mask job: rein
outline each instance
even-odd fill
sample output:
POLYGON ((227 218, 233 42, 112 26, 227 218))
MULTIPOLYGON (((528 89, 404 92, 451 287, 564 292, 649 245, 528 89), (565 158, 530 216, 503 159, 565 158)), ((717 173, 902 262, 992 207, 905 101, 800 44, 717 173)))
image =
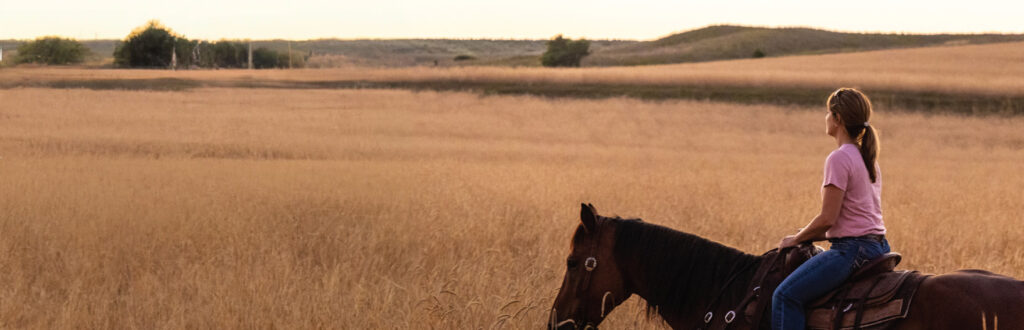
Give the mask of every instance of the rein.
MULTIPOLYGON (((756 273, 751 283, 754 287, 741 301, 736 307, 726 313, 722 319, 726 322, 722 329, 727 329, 735 320, 737 311, 742 311, 751 300, 758 296, 762 283, 782 253, 781 251, 765 259, 756 273)), ((713 311, 717 303, 729 288, 730 284, 742 274, 746 272, 754 263, 750 263, 739 270, 733 273, 719 292, 711 301, 706 308, 707 311, 704 317, 704 326, 710 328, 714 316, 713 311)), ((778 249, 766 252, 765 255, 778 249)))
MULTIPOLYGON (((725 293, 733 281, 738 278, 740 274, 744 273, 752 264, 748 264, 740 269, 740 270, 733 273, 719 292, 706 307, 707 312, 704 317, 705 324, 709 324, 713 317, 713 313, 712 311, 720 299, 725 293)), ((731 323, 732 319, 734 315, 733 311, 728 311, 730 312, 726 314, 725 319, 727 323, 731 323)))

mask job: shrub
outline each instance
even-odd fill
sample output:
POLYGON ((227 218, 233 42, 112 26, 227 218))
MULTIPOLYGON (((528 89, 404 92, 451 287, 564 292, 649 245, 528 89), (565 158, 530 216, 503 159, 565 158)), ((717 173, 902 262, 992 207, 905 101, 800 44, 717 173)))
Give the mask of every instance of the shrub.
POLYGON ((36 63, 52 65, 63 65, 83 62, 85 57, 90 51, 81 43, 73 39, 67 39, 53 36, 55 37, 42 37, 32 41, 20 45, 17 50, 18 55, 15 60, 16 63, 36 63))
POLYGON ((758 49, 757 49, 753 52, 752 57, 753 58, 762 58, 766 56, 766 55, 762 50, 758 49))
POLYGON ((453 60, 456 61, 472 60, 476 59, 474 56, 462 54, 460 55, 455 56, 453 60))
MULTIPOLYGON (((177 35, 163 26, 155 19, 131 32, 124 41, 117 46, 114 53, 114 65, 125 67, 170 67, 172 58, 172 51, 176 51, 175 46, 179 43, 186 45, 190 43, 186 38, 177 35)), ((190 49, 183 54, 191 53, 190 49)))
POLYGON ((547 43, 547 51, 541 56, 541 65, 549 67, 579 67, 582 58, 590 54, 589 49, 590 42, 585 39, 581 39, 574 41, 569 39, 565 39, 562 35, 558 35, 547 43))
POLYGON ((281 61, 280 56, 277 52, 268 49, 264 47, 261 47, 253 50, 253 65, 255 69, 274 68, 281 67, 281 63, 287 66, 287 54, 284 54, 285 58, 283 62, 281 61))

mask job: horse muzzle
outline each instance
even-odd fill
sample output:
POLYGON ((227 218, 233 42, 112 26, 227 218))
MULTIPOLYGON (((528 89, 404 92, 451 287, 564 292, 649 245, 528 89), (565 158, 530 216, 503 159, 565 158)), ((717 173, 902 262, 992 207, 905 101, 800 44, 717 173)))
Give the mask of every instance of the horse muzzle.
POLYGON ((571 329, 594 330, 598 330, 598 327, 589 322, 584 324, 582 327, 578 325, 576 321, 572 319, 567 319, 557 323, 553 323, 549 322, 548 328, 553 330, 566 329, 571 329))

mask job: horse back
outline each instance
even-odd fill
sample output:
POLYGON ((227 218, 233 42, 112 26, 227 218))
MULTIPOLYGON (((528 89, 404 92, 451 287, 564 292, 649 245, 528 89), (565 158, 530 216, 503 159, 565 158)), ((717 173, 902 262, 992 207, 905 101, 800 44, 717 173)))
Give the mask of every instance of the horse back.
POLYGON ((920 286, 914 303, 911 307, 906 319, 899 323, 898 329, 1024 329, 1024 282, 1005 276, 982 270, 973 269, 932 276, 926 279, 920 286))

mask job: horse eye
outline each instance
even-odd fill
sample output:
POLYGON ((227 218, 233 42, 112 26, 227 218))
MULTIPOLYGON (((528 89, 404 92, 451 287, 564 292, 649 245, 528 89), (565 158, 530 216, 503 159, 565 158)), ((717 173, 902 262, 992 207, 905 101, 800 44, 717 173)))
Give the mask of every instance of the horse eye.
POLYGON ((567 262, 567 267, 571 269, 574 268, 576 268, 578 264, 578 261, 574 259, 568 259, 567 262))

